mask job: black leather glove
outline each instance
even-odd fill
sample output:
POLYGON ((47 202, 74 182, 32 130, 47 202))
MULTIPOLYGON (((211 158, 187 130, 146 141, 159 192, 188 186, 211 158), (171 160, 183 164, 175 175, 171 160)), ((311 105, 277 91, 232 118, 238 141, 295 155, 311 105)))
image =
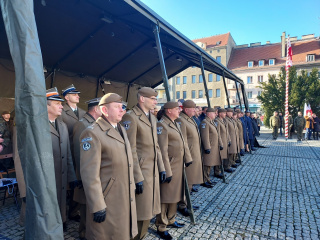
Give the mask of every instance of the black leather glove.
POLYGON ((83 185, 81 180, 78 180, 78 188, 81 189, 83 188, 83 185))
POLYGON ((185 166, 188 167, 193 163, 191 162, 187 163, 185 163, 185 166))
POLYGON ((229 148, 231 146, 231 142, 229 142, 228 144, 229 148))
POLYGON ((223 150, 223 146, 219 146, 220 150, 223 150))
POLYGON ((98 223, 104 222, 106 217, 106 210, 104 209, 102 210, 101 210, 92 214, 94 214, 93 220, 98 223))
POLYGON ((171 177, 166 178, 165 182, 170 183, 172 179, 172 175, 171 177))
POLYGON ((73 190, 78 186, 78 182, 76 179, 75 181, 69 182, 69 187, 73 190))
POLYGON ((142 182, 136 183, 136 188, 135 193, 138 194, 142 194, 143 192, 143 180, 142 182))
POLYGON ((206 149, 204 152, 206 153, 204 154, 210 154, 210 149, 206 149))
POLYGON ((166 173, 167 172, 163 171, 159 173, 160 181, 160 183, 164 183, 166 180, 166 173))

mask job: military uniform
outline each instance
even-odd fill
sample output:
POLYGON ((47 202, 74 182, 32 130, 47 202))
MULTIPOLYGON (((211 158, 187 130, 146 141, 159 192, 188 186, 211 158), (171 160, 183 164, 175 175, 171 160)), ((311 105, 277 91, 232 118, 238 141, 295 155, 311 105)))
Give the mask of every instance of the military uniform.
POLYGON ((130 144, 125 129, 119 125, 114 127, 103 117, 99 117, 94 124, 84 130, 80 137, 81 141, 80 168, 83 186, 85 191, 87 203, 87 222, 86 237, 88 240, 95 239, 110 239, 114 240, 119 239, 129 239, 134 237, 137 233, 137 225, 135 195, 135 187, 133 173, 133 162, 130 144), (105 221, 98 223, 93 220, 93 213, 100 211, 106 209, 106 217, 105 221))
POLYGON ((240 151, 242 150, 240 149, 244 149, 245 145, 244 147, 244 143, 243 124, 242 122, 238 117, 235 121, 237 125, 238 129, 238 139, 240 151))
POLYGON ((270 116, 269 124, 270 122, 270 126, 273 130, 272 135, 273 135, 273 139, 276 139, 278 136, 278 131, 280 124, 280 120, 278 116, 272 116, 271 118, 270 116))
POLYGON ((160 192, 159 173, 165 171, 161 153, 158 143, 157 132, 157 119, 149 112, 148 116, 144 113, 140 107, 137 104, 133 109, 127 112, 122 119, 122 124, 126 129, 132 152, 134 165, 134 173, 135 183, 143 182, 143 194, 136 194, 136 202, 137 216, 139 232, 136 239, 142 239, 146 233, 151 219, 157 214, 161 212, 160 192))
POLYGON ((50 129, 52 141, 52 146, 54 163, 56 184, 57 196, 63 223, 67 220, 66 215, 67 205, 66 201, 67 197, 67 191, 68 183, 71 182, 76 181, 76 177, 73 164, 72 159, 70 148, 69 138, 66 124, 59 119, 56 119, 55 123, 55 127, 50 123, 50 129))
POLYGON ((160 185, 161 201, 161 214, 158 214, 156 220, 156 224, 158 231, 163 232, 167 231, 166 226, 175 222, 178 202, 184 200, 184 189, 183 164, 193 162, 187 144, 184 139, 178 124, 174 122, 165 115, 160 120, 157 126, 158 140, 161 151, 164 164, 167 175, 167 177, 172 177, 171 183, 165 182, 160 185))
MULTIPOLYGON (((74 126, 79 120, 83 118, 86 112, 80 108, 77 108, 77 116, 76 114, 67 103, 64 103, 63 106, 63 110, 61 116, 57 118, 59 118, 66 124, 69 136, 70 146, 71 146, 72 156, 74 156, 74 152, 73 135, 73 130, 74 126)), ((74 160, 74 165, 76 165, 75 162, 74 160)))
POLYGON ((293 119, 291 115, 289 115, 288 118, 288 138, 291 139, 292 137, 292 133, 291 132, 293 125, 293 119))
POLYGON ((199 184, 203 183, 202 157, 201 156, 201 139, 199 130, 195 121, 186 114, 183 112, 180 113, 180 118, 175 121, 180 125, 180 128, 184 138, 188 145, 193 162, 191 166, 187 168, 186 169, 186 173, 189 186, 193 187, 191 186, 194 184, 199 184))
MULTIPOLYGON (((228 128, 228 131, 231 142, 231 144, 228 148, 228 156, 229 164, 228 168, 232 167, 231 166, 236 164, 235 160, 236 154, 240 152, 238 138, 238 128, 233 118, 227 116, 225 119, 227 128, 228 128)), ((230 112, 229 109, 228 111, 230 112)))
MULTIPOLYGON (((86 113, 82 119, 74 125, 73 132, 74 154, 75 162, 76 166, 76 176, 79 181, 82 181, 80 171, 80 136, 83 131, 89 126, 93 124, 95 121, 94 117, 92 116, 88 113, 86 113)), ((74 193, 73 200, 79 203, 80 205, 80 214, 79 235, 82 239, 83 238, 85 237, 86 221, 86 198, 85 193, 83 188, 75 188, 74 193)))
POLYGON ((219 134, 218 133, 216 122, 215 122, 208 117, 207 117, 201 122, 200 126, 200 130, 203 150, 206 150, 210 150, 210 154, 206 154, 202 151, 203 152, 204 174, 204 181, 206 182, 210 182, 210 175, 211 167, 213 166, 217 166, 221 165, 221 161, 219 153, 220 149, 219 147, 223 145, 219 134))
POLYGON ((302 116, 297 116, 294 120, 294 128, 296 129, 297 133, 297 138, 298 140, 302 140, 303 136, 302 134, 303 130, 304 129, 306 125, 306 121, 304 117, 302 116))
MULTIPOLYGON (((223 162, 223 165, 225 169, 228 169, 230 165, 229 163, 228 156, 228 145, 230 141, 230 137, 229 135, 227 126, 225 120, 218 117, 217 117, 215 121, 217 122, 217 125, 218 133, 220 136, 222 144, 223 150, 220 150, 220 156, 223 162)), ((216 167, 215 170, 215 175, 219 175, 220 174, 219 170, 220 169, 216 167)))

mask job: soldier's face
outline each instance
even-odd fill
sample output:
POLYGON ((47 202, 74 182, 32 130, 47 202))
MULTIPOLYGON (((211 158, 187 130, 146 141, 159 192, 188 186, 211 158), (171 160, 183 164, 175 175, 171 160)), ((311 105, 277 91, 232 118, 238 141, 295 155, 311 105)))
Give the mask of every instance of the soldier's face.
POLYGON ((157 98, 154 96, 150 97, 143 97, 144 101, 143 102, 144 105, 149 111, 155 108, 157 103, 157 98))
POLYGON ((48 115, 51 116, 55 118, 61 115, 63 107, 62 104, 62 102, 58 101, 51 101, 51 104, 49 105, 47 105, 48 115))
POLYGON ((195 114, 195 108, 186 108, 184 109, 186 114, 190 117, 193 117, 195 114))
POLYGON ((238 117, 236 113, 234 116, 233 114, 233 119, 238 119, 236 118, 238 117))
POLYGON ((123 104, 121 103, 113 102, 108 104, 107 104, 105 108, 102 108, 102 112, 111 123, 117 123, 121 121, 124 114, 124 111, 122 107, 123 104))
POLYGON ((232 117, 233 113, 231 112, 227 112, 227 114, 225 114, 229 117, 232 117))
POLYGON ((216 115, 216 112, 207 112, 207 116, 212 120, 215 119, 216 115))
POLYGON ((168 109, 168 113, 170 114, 170 118, 174 120, 178 118, 179 118, 180 110, 180 108, 178 107, 172 109, 168 109))
POLYGON ((80 96, 77 94, 67 94, 65 97, 66 100, 71 102, 72 103, 79 103, 80 96))
POLYGON ((221 112, 220 114, 219 112, 219 117, 224 118, 226 117, 226 112, 221 112))

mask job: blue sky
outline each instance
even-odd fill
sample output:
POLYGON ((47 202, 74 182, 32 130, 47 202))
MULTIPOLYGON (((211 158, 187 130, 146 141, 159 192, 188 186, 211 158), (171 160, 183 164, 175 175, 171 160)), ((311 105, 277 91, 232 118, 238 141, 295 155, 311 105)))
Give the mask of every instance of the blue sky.
POLYGON ((260 0, 246 0, 242 1, 230 0, 140 0, 144 3, 187 37, 193 39, 205 37, 230 32, 237 45, 259 42, 265 45, 266 41, 271 41, 271 43, 280 42, 280 36, 284 31, 291 36, 301 38, 302 35, 311 34, 320 35, 320 0, 293 0, 289 1, 279 0, 272 0, 266 1, 260 0))

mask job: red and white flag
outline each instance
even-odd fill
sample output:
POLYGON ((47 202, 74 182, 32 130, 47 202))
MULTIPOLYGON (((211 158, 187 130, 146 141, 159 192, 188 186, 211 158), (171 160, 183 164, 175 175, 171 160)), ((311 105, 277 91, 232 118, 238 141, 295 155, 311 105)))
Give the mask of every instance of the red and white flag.
POLYGON ((305 103, 304 108, 304 116, 307 116, 310 111, 311 115, 313 113, 311 108, 310 104, 305 103))

